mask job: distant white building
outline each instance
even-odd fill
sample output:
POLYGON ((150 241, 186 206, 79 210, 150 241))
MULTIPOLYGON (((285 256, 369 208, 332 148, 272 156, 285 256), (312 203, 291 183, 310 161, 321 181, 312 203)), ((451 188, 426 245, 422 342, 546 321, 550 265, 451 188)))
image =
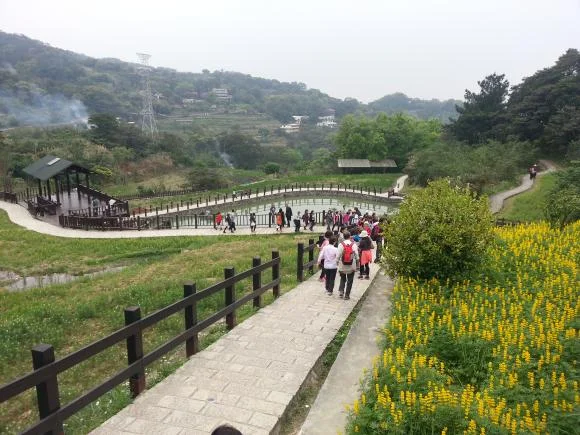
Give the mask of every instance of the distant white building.
POLYGON ((307 117, 309 116, 299 115, 293 115, 292 118, 294 119, 294 123, 286 124, 281 126, 280 129, 288 133, 292 133, 297 132, 299 131, 303 121, 309 118, 307 117))
POLYGON ((324 116, 318 117, 319 122, 317 122, 316 126, 318 127, 335 128, 337 125, 334 115, 327 115, 329 116, 324 116))
POLYGON ((213 88, 211 92, 215 95, 218 101, 224 101, 228 102, 232 100, 232 95, 230 95, 229 90, 225 88, 213 88))

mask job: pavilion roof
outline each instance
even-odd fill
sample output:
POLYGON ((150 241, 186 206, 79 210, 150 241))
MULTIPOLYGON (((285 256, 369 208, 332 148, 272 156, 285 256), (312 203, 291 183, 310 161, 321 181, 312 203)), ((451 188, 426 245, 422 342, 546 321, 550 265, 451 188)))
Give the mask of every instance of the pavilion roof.
POLYGON ((90 170, 74 163, 68 160, 51 155, 48 155, 24 168, 23 171, 34 178, 45 181, 64 171, 71 169, 77 172, 90 173, 90 170))
POLYGON ((389 168, 396 168, 397 166, 394 160, 390 159, 383 160, 379 161, 371 161, 367 159, 338 159, 338 168, 372 168, 376 167, 389 168))

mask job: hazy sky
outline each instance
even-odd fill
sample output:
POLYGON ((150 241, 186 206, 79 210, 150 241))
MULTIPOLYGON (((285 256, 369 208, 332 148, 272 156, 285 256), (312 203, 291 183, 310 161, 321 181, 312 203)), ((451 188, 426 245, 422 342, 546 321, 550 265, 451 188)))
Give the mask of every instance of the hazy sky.
POLYGON ((462 98, 466 88, 476 90, 478 80, 493 72, 505 73, 511 84, 516 84, 539 69, 550 66, 569 48, 580 48, 580 0, 361 0, 357 1, 327 0, 239 0, 92 1, 52 0, 0 0, 0 31, 19 33, 55 46, 95 57, 113 57, 136 63, 136 52, 151 53, 151 65, 173 68, 180 71, 230 70, 283 81, 298 81, 336 97, 352 97, 367 102, 398 91, 420 98, 462 98))

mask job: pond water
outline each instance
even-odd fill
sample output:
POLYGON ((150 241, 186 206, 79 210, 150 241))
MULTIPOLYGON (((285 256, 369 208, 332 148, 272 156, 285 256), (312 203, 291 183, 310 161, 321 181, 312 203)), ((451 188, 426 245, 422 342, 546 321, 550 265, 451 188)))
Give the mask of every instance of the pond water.
POLYGON ((50 285, 59 284, 64 284, 85 277, 94 277, 108 273, 118 272, 124 269, 126 267, 121 266, 119 267, 113 267, 98 271, 81 275, 72 275, 64 273, 58 273, 36 276, 29 276, 23 277, 11 272, 0 272, 0 281, 12 281, 4 285, 0 284, 0 288, 4 287, 6 289, 11 292, 25 290, 33 288, 45 287, 50 285))
POLYGON ((303 213, 305 209, 312 210, 319 212, 331 210, 341 210, 345 211, 357 207, 363 214, 368 211, 374 212, 378 215, 391 214, 397 213, 399 207, 397 203, 383 203, 344 197, 325 198, 315 197, 307 197, 299 198, 286 198, 273 200, 271 199, 258 204, 248 205, 245 207, 236 209, 236 213, 243 214, 248 214, 251 212, 258 214, 268 214, 272 203, 277 210, 281 208, 285 211, 286 204, 291 207, 295 216, 299 211, 303 213))

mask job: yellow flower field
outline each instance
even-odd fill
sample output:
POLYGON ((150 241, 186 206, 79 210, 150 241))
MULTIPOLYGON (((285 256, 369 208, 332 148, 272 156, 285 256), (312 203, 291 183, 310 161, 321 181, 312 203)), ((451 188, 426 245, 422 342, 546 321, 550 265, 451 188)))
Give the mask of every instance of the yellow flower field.
POLYGON ((580 222, 561 230, 553 229, 543 223, 495 230, 499 240, 491 249, 490 258, 484 272, 477 280, 450 285, 434 281, 422 283, 409 279, 399 279, 393 295, 393 313, 385 331, 385 351, 374 360, 372 372, 367 376, 365 393, 350 406, 351 416, 347 430, 351 433, 376 434, 382 433, 501 434, 530 433, 580 433, 580 397, 578 371, 580 355, 580 315, 578 273, 578 261, 580 253, 580 222))

